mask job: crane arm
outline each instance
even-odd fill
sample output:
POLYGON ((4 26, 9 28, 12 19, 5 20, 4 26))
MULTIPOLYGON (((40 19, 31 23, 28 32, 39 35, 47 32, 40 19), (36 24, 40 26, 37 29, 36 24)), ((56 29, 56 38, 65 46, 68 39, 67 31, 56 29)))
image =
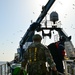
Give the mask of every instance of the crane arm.
MULTIPOLYGON (((29 37, 33 38, 30 36, 35 33, 34 32, 36 29, 37 28, 39 27, 40 23, 43 19, 52 5, 55 1, 56 0, 49 0, 46 5, 45 5, 43 10, 42 11, 40 15, 36 21, 35 23, 31 24, 27 31, 23 37, 20 42, 20 46, 23 46, 27 40, 28 41, 29 41, 29 37)), ((32 40, 31 39, 31 41, 32 41, 32 40)))
POLYGON ((46 15, 48 11, 51 7, 55 1, 56 0, 49 0, 45 6, 44 7, 40 15, 36 21, 38 23, 40 23, 42 20, 46 15))

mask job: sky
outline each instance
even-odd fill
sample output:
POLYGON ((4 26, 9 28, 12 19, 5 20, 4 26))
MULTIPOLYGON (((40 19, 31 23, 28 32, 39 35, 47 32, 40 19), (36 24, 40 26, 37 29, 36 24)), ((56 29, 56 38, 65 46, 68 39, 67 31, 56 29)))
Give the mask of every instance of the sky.
MULTIPOLYGON (((14 55, 17 51, 18 46, 19 48, 19 43, 21 39, 30 25, 31 23, 31 19, 34 23, 36 21, 41 12, 42 8, 42 6, 46 4, 48 0, 0 0, 0 61, 10 61, 14 59, 14 55)), ((74 22, 75 14, 75 0, 56 0, 52 7, 51 7, 49 12, 48 13, 48 14, 52 12, 52 11, 56 11, 59 15, 59 19, 61 22, 62 27, 63 29, 67 34, 69 37, 71 34, 72 38, 71 40, 75 48, 75 20, 74 22)))

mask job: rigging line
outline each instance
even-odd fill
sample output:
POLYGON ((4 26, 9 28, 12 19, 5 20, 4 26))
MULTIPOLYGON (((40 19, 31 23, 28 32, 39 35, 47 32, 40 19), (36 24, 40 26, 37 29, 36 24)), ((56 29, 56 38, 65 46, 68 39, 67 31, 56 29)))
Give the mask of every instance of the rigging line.
POLYGON ((42 41, 43 44, 46 45, 46 37, 47 39, 46 35, 42 41))
MULTIPOLYGON (((59 74, 62 75, 66 75, 62 73, 58 71, 59 74)), ((70 75, 72 74, 68 73, 66 74, 70 75)))

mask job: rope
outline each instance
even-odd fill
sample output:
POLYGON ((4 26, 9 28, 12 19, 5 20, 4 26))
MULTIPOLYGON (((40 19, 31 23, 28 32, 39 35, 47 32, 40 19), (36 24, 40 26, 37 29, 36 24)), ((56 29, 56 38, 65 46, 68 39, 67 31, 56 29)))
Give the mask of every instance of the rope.
POLYGON ((60 72, 58 72, 58 74, 62 75, 66 75, 60 72))
MULTIPOLYGON (((57 73, 61 75, 67 75, 60 72, 57 73)), ((70 75, 72 74, 68 73, 66 74, 70 75)))

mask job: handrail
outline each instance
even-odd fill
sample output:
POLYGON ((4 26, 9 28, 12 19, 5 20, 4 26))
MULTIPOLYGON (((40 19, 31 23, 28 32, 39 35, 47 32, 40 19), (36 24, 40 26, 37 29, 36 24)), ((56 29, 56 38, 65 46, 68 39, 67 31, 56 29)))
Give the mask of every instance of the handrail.
POLYGON ((2 63, 1 65, 0 63, 0 75, 9 75, 7 73, 8 69, 7 68, 7 64, 6 63, 2 63))

